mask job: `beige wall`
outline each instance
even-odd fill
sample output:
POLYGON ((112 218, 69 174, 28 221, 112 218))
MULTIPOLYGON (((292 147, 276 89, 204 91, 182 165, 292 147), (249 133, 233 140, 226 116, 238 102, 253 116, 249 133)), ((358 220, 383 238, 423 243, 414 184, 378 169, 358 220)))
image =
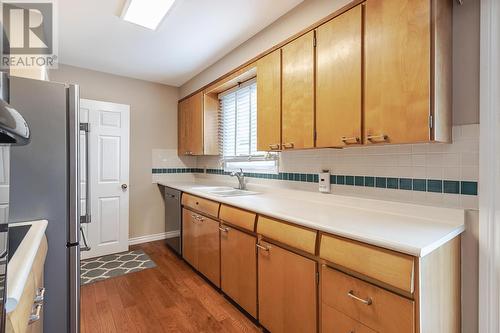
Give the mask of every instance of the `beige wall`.
POLYGON ((177 149, 177 110, 178 88, 84 69, 60 64, 59 70, 53 70, 49 73, 51 81, 55 81, 79 84, 82 98, 112 102, 130 105, 130 237, 134 237, 164 232, 164 205, 157 185, 152 184, 152 149, 156 148, 165 149, 177 149))
MULTIPOLYGON (((454 3, 453 22, 453 85, 453 124, 458 125, 479 123, 479 1, 471 0, 465 0, 462 6, 458 5, 455 0, 447 0, 454 3)), ((231 52, 227 55, 180 87, 180 93, 181 97, 185 96, 230 71, 268 49, 326 16, 350 2, 350 0, 306 0, 282 17, 231 52)))

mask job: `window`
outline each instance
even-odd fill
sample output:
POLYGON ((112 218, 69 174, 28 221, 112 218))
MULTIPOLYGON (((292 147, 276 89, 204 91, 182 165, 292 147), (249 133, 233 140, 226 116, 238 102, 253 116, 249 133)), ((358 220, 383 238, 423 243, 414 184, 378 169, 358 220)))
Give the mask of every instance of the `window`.
POLYGON ((219 113, 220 124, 219 128, 220 134, 220 143, 222 160, 225 171, 239 170, 241 167, 244 171, 267 172, 277 172, 277 155, 257 151, 257 90, 255 78, 242 84, 219 95, 220 107, 220 115, 219 113))

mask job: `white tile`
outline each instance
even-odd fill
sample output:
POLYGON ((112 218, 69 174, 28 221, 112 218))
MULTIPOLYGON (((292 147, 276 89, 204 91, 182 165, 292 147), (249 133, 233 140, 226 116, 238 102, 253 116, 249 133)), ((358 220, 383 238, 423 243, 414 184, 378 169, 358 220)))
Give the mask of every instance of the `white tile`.
POLYGON ((438 180, 443 178, 443 168, 441 167, 426 167, 426 178, 431 179, 438 179, 438 180))
POLYGON ((441 153, 430 153, 426 155, 426 166, 431 167, 441 167, 443 163, 443 154, 441 153))
POLYGON ((427 144, 413 144, 412 147, 412 153, 416 154, 417 153, 426 153, 427 151, 427 144))
POLYGON ((427 161, 427 156, 424 154, 415 154, 413 155, 412 156, 412 165, 416 167, 423 166, 425 166, 427 161))
POLYGON ((461 167, 461 180, 464 180, 477 181, 479 176, 479 167, 477 166, 464 166, 466 167, 461 167))
POLYGON ((456 167, 459 165, 460 161, 460 157, 458 153, 444 153, 442 157, 442 166, 445 167, 456 167))
POLYGON ((475 166, 479 165, 479 153, 477 152, 465 152, 460 154, 460 165, 463 166, 475 166))
POLYGON ((463 139, 475 139, 479 138, 479 133, 480 128, 479 124, 472 124, 468 125, 462 125, 461 128, 461 135, 463 139))
POLYGON ((426 167, 422 167, 418 166, 419 167, 413 167, 412 170, 413 170, 412 172, 413 178, 426 178, 427 175, 426 171, 426 167))
POLYGON ((461 178, 460 168, 458 167, 444 167, 443 170, 443 179, 448 180, 460 180, 461 178))

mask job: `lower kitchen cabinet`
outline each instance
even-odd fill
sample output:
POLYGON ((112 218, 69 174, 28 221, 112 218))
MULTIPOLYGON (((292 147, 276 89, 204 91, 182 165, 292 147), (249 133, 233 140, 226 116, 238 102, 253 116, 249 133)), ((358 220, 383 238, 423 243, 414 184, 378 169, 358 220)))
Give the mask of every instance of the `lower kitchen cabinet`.
POLYGON ((333 332, 328 328, 334 324, 332 316, 336 316, 341 324, 348 327, 347 331, 364 332, 373 332, 371 331, 390 333, 413 333, 415 329, 415 306, 413 300, 403 297, 379 287, 323 265, 321 271, 321 308, 322 332, 333 332))
POLYGON ((182 254, 184 259, 190 264, 194 267, 198 267, 198 249, 196 233, 196 222, 195 218, 196 214, 186 209, 182 209, 182 254))
POLYGON ((219 227, 219 222, 210 218, 198 214, 183 208, 183 257, 188 262, 214 284, 219 287, 220 285, 220 259, 219 254, 220 250, 219 227))
POLYGON ((256 237, 243 232, 229 226, 223 225, 221 229, 221 288, 225 294, 229 296, 253 317, 257 319, 257 273, 256 250, 256 237))
POLYGON ((317 269, 316 262, 275 245, 260 241, 258 252, 258 273, 259 321, 264 327, 273 333, 286 332, 317 332, 317 308, 316 275, 317 269))
POLYGON ((321 328, 320 332, 329 333, 344 333, 348 332, 363 333, 376 333, 376 331, 372 330, 366 326, 354 320, 331 307, 323 303, 321 309, 322 314, 321 319, 321 328))

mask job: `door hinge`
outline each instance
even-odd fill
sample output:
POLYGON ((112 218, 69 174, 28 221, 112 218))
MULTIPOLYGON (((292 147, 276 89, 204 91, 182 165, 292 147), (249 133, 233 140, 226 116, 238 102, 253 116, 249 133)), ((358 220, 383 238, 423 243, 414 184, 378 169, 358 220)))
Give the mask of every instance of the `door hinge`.
POLYGON ((319 280, 320 276, 319 278, 319 272, 316 272, 316 284, 319 285, 319 280))
POLYGON ((315 34, 313 37, 313 47, 316 47, 317 45, 317 39, 315 34))
POLYGON ((88 123, 80 123, 80 129, 81 131, 90 132, 90 124, 88 123))
POLYGON ((313 138, 314 142, 318 141, 317 140, 317 131, 314 131, 313 138))
POLYGON ((433 114, 429 115, 429 128, 431 128, 432 130, 433 126, 433 115, 431 115, 433 114))

